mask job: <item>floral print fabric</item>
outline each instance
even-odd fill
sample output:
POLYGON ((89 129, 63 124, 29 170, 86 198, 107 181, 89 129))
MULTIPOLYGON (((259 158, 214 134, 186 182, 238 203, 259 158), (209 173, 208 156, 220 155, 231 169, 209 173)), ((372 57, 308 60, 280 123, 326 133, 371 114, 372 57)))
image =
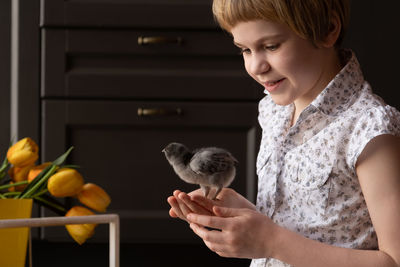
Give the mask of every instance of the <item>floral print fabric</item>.
MULTIPOLYGON (((290 128, 294 105, 277 106, 268 95, 261 100, 259 106, 259 122, 263 131, 260 149, 257 161, 258 186, 257 209, 268 216, 276 223, 311 239, 341 247, 365 249, 377 249, 377 239, 359 183, 355 168, 357 158, 370 140, 379 135, 385 134, 400 135, 400 114, 396 109, 385 104, 382 99, 372 93, 370 86, 364 79, 357 60, 350 50, 342 50, 343 57, 347 59, 347 64, 308 107, 303 110, 295 124, 290 128)), ((291 266, 275 259, 254 259, 250 267, 269 266, 291 266)))

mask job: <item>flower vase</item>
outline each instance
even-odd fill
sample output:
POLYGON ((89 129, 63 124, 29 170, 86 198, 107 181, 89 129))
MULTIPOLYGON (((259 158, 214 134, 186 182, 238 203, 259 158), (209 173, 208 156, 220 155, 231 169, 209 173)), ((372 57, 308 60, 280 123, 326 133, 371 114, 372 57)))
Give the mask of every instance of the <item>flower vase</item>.
MULTIPOLYGON (((24 267, 26 258, 29 230, 28 226, 23 228, 12 228, 0 229, 0 267, 24 267)), ((30 218, 32 210, 32 199, 0 199, 0 220, 5 219, 11 219, 30 218)))

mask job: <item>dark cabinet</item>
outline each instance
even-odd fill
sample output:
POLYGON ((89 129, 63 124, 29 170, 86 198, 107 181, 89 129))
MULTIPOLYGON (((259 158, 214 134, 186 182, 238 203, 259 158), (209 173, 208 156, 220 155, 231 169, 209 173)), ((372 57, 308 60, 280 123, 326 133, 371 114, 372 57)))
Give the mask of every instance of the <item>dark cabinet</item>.
POLYGON ((51 29, 43 28, 42 33, 42 72, 41 93, 42 97, 74 97, 97 98, 186 99, 255 100, 259 96, 260 90, 248 77, 242 66, 242 61, 228 36, 219 31, 213 30, 196 31, 182 30, 175 30, 89 29, 51 29), (144 40, 148 40, 148 44, 140 43, 144 40))
POLYGON ((205 28, 216 28, 211 11, 211 0, 105 0, 76 0, 72 1, 66 0, 42 0, 40 23, 45 26, 82 27, 131 27, 135 28, 139 27, 172 28, 190 28, 194 29, 205 28))
MULTIPOLYGON (((75 147, 68 161, 82 166, 81 171, 87 182, 97 183, 105 188, 112 197, 112 202, 107 212, 118 213, 121 219, 121 241, 125 243, 191 243, 200 241, 187 227, 169 217, 166 199, 176 189, 191 191, 198 187, 180 181, 160 151, 170 142, 183 142, 192 149, 204 146, 217 146, 226 148, 232 152, 239 161, 237 177, 231 186, 252 201, 255 200, 256 183, 255 160, 258 149, 259 132, 257 120, 257 104, 263 90, 250 79, 244 70, 242 60, 229 35, 219 30, 212 18, 211 1, 198 0, 194 1, 171 0, 167 1, 111 0, 94 1, 82 0, 69 1, 55 0, 42 0, 41 4, 40 27, 40 91, 39 95, 41 156, 42 161, 52 160, 68 148, 75 147)), ((68 241, 67 233, 56 228, 44 228, 41 233, 44 239, 52 241, 68 241)), ((108 230, 100 226, 91 242, 108 240, 108 230)))

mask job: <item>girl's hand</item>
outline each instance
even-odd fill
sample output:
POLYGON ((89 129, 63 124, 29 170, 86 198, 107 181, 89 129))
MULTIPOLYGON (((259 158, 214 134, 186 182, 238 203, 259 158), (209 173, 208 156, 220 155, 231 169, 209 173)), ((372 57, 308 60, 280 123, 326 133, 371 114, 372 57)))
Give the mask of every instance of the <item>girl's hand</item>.
POLYGON ((206 215, 212 215, 212 211, 196 203, 191 200, 191 197, 198 196, 202 197, 203 191, 199 189, 187 194, 178 190, 173 191, 173 196, 168 197, 167 201, 171 207, 170 212, 169 210, 169 215, 174 218, 179 218, 183 220, 187 221, 187 215, 190 213, 194 213, 206 215))
POLYGON ((192 213, 207 215, 215 215, 213 211, 213 206, 218 206, 236 208, 247 208, 252 210, 256 210, 255 206, 245 198, 232 189, 230 188, 224 188, 219 194, 216 200, 212 200, 204 197, 203 192, 199 189, 187 194, 178 190, 174 190, 173 196, 170 196, 167 200, 171 207, 169 213, 171 217, 178 218, 187 221, 187 214, 192 213))
POLYGON ((202 206, 207 208, 211 212, 213 213, 213 207, 216 206, 226 207, 233 208, 247 208, 252 210, 256 210, 255 205, 231 188, 224 188, 217 196, 216 200, 211 200, 205 197, 201 194, 195 194, 191 196, 191 200, 202 206))
POLYGON ((216 216, 203 215, 192 213, 188 214, 187 218, 193 231, 203 240, 207 247, 221 256, 225 257, 248 258, 268 258, 272 253, 272 248, 278 227, 266 216, 254 210, 246 208, 228 208, 215 206, 212 211, 216 216), (220 229, 220 231, 216 230, 209 231, 205 226, 215 229, 220 229))
POLYGON ((171 206, 170 213, 171 217, 178 218, 187 221, 194 232, 203 239, 204 243, 213 251, 221 256, 230 257, 253 258, 262 258, 270 256, 270 251, 273 229, 277 228, 275 224, 266 216, 256 211, 255 206, 245 198, 232 189, 228 188, 224 188, 220 193, 215 201, 205 197, 200 189, 187 194, 178 190, 174 191, 173 196, 168 197, 168 202, 171 206), (209 231, 209 229, 219 229, 209 231))

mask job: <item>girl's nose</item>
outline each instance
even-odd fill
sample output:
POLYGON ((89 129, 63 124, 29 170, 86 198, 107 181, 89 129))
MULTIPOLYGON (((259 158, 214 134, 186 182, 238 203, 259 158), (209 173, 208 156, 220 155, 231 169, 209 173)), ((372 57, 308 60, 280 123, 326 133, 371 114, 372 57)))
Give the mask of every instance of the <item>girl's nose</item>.
POLYGON ((268 62, 265 58, 265 57, 259 54, 254 53, 252 56, 251 61, 249 65, 249 70, 252 74, 257 75, 262 74, 266 72, 270 69, 270 66, 268 62))

